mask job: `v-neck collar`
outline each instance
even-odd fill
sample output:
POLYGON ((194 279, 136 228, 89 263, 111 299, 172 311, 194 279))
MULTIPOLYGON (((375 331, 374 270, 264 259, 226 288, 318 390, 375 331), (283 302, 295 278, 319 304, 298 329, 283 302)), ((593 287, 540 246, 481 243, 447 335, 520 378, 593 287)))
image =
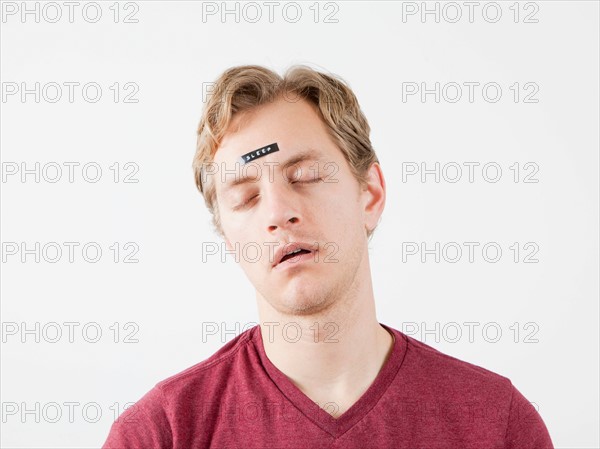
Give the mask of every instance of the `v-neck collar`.
POLYGON ((391 352, 374 381, 358 400, 338 418, 333 418, 329 413, 322 409, 298 388, 292 381, 269 360, 264 349, 260 325, 255 326, 250 337, 252 342, 267 373, 276 386, 299 411, 323 430, 335 438, 339 437, 361 420, 376 404, 387 389, 400 369, 406 353, 407 341, 402 333, 386 325, 378 323, 395 337, 391 352))

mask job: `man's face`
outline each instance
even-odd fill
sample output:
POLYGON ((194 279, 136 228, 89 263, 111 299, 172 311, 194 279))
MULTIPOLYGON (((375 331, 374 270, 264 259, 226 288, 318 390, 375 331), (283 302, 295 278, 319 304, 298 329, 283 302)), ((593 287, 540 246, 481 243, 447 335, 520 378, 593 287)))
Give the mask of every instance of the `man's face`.
POLYGON ((372 228, 374 217, 368 213, 369 191, 361 189, 341 151, 328 134, 327 129, 314 106, 303 100, 291 101, 280 99, 272 103, 236 115, 216 153, 214 161, 219 170, 214 179, 222 227, 228 250, 238 250, 242 268, 260 295, 282 314, 311 314, 324 310, 355 285, 358 269, 368 256, 366 226, 372 228), (302 242, 310 245, 311 253, 278 263, 277 250, 290 247, 289 242, 302 242), (265 155, 247 164, 241 163, 241 155, 277 142, 279 151, 265 155), (290 160, 310 152, 314 153, 304 160, 288 165, 290 160), (248 176, 251 181, 232 186, 230 182, 248 176), (319 178, 319 182, 309 182, 319 178))

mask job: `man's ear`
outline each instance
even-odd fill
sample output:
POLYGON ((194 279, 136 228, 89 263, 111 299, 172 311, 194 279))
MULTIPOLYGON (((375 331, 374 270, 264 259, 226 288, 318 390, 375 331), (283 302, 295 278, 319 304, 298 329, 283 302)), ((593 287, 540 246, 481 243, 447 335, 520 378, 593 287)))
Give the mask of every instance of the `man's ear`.
POLYGON ((386 185, 381 166, 375 161, 370 167, 367 174, 367 185, 362 189, 365 226, 371 232, 377 225, 385 206, 386 192, 386 185))

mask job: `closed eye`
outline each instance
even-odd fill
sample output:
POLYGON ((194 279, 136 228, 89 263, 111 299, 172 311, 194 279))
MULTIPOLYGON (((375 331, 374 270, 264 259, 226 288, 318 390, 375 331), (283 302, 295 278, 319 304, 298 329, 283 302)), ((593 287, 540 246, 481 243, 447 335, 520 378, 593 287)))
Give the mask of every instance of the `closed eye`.
MULTIPOLYGON (((234 211, 245 208, 247 206, 251 203, 253 199, 259 196, 259 194, 256 194, 245 201, 239 205, 235 206, 233 209, 234 211)), ((303 184, 313 184, 322 181, 322 178, 314 178, 316 179, 312 179, 303 181, 294 181, 290 183, 292 184, 298 183, 303 184)))
POLYGON ((238 205, 233 208, 234 211, 241 209, 248 205, 253 199, 259 196, 260 195, 256 194, 248 199, 242 203, 238 205))
POLYGON ((304 181, 293 181, 292 184, 297 183, 305 184, 316 183, 322 180, 322 178, 314 178, 316 179, 312 179, 304 181))

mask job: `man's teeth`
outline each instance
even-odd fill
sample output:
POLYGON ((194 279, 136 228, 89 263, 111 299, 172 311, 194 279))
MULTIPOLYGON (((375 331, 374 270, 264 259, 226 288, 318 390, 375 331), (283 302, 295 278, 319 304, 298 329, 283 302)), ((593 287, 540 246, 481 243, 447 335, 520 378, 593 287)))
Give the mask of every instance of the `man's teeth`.
POLYGON ((303 250, 299 248, 299 249, 296 250, 288 253, 286 255, 294 254, 303 250))

